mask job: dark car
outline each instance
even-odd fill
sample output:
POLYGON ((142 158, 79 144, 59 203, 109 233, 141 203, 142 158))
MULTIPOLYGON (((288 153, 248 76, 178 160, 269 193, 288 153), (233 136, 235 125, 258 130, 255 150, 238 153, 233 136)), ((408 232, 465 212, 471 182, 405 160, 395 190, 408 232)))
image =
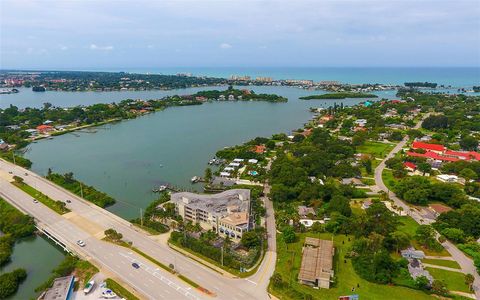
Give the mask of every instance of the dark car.
POLYGON ((71 200, 68 200, 67 198, 66 203, 71 203, 71 200))
POLYGON ((134 262, 133 264, 132 262, 132 267, 136 268, 134 269, 139 269, 140 268, 139 264, 138 264, 134 262))

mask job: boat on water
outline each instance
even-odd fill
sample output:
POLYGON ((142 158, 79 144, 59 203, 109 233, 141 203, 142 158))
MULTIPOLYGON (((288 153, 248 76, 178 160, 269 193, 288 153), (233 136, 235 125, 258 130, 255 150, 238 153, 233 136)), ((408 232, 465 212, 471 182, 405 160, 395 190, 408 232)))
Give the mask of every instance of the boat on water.
POLYGON ((102 295, 103 298, 109 299, 116 298, 117 296, 112 290, 108 289, 107 289, 103 291, 101 295, 102 295))
POLYGON ((95 281, 93 280, 89 280, 91 281, 87 282, 85 286, 83 292, 84 290, 84 294, 86 294, 90 293, 93 289, 95 285, 95 281))
POLYGON ((158 189, 154 189, 152 190, 154 193, 166 191, 168 187, 167 185, 160 185, 158 189))
POLYGON ((200 179, 198 176, 194 176, 191 178, 191 182, 194 183, 198 182, 200 179))

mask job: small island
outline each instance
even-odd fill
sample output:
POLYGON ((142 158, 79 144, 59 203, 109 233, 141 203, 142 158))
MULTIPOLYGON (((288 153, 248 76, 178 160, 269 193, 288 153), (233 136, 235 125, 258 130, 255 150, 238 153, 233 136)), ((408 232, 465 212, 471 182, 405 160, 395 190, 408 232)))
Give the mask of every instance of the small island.
POLYGON ((203 91, 198 92, 192 95, 198 101, 204 101, 208 100, 219 101, 254 101, 279 102, 286 102, 289 100, 287 98, 274 94, 256 94, 253 90, 243 89, 235 89, 230 85, 227 90, 221 91, 217 90, 203 91))
POLYGON ((378 98, 378 96, 374 94, 361 93, 353 92, 339 92, 337 93, 330 93, 318 95, 314 95, 301 97, 299 98, 303 100, 322 99, 336 99, 357 98, 378 98))
POLYGON ((416 88, 420 87, 421 88, 435 88, 437 87, 437 83, 423 82, 406 82, 403 84, 407 87, 416 88))

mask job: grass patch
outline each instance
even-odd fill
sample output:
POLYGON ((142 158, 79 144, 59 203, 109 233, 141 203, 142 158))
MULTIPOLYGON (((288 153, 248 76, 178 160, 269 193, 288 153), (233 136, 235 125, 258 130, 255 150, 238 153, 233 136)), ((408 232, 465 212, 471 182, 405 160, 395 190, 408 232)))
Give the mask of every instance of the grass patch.
POLYGON ((457 262, 455 261, 450 260, 434 259, 423 259, 422 262, 424 263, 441 266, 457 269, 461 269, 461 268, 457 262))
POLYGON ((79 278, 80 282, 80 286, 82 286, 92 278, 95 274, 99 272, 99 269, 90 263, 90 262, 82 260, 80 260, 76 263, 75 272, 74 270, 75 276, 75 277, 79 278))
POLYGON ((393 149, 395 145, 391 144, 372 141, 367 141, 362 145, 357 147, 357 151, 358 153, 369 154, 375 157, 379 158, 383 158, 393 149))
POLYGON ((139 298, 134 295, 133 294, 111 278, 107 278, 105 281, 107 285, 107 287, 117 294, 119 297, 124 298, 128 300, 140 300, 139 298))
POLYGON ((193 287, 195 288, 199 288, 200 286, 200 285, 186 277, 180 274, 179 276, 178 274, 178 277, 189 284, 193 287))
POLYGON ((398 231, 402 231, 409 234, 412 238, 411 242, 412 246, 416 249, 421 250, 428 256, 450 256, 450 255, 447 250, 445 250, 442 246, 442 251, 438 252, 438 251, 431 250, 422 246, 415 240, 415 236, 417 228, 420 226, 414 219, 408 216, 401 216, 403 217, 399 217, 399 219, 401 223, 398 227, 398 231))
POLYGON ((286 287, 282 288, 278 288, 271 285, 269 289, 273 294, 282 299, 336 299, 340 296, 355 294, 359 295, 361 299, 385 299, 388 294, 388 299, 393 300, 417 299, 421 300, 433 298, 423 292, 405 287, 393 285, 382 285, 369 282, 359 277, 354 270, 350 259, 345 259, 345 255, 350 249, 352 242, 346 235, 337 235, 333 237, 335 249, 334 263, 335 281, 330 289, 314 289, 311 287, 300 284, 297 279, 301 263, 302 247, 305 237, 308 236, 325 239, 331 239, 333 235, 326 233, 320 234, 305 233, 297 235, 299 238, 297 242, 290 244, 285 243, 281 235, 277 235, 277 257, 276 272, 280 274, 284 282, 286 282, 286 287), (355 292, 351 291, 352 287, 355 287, 355 292))
POLYGON ((393 189, 395 185, 395 179, 393 175, 392 170, 384 168, 382 175, 382 179, 385 185, 389 190, 393 190, 393 189))
POLYGON ((432 275, 434 279, 443 281, 447 285, 448 290, 453 291, 459 291, 464 292, 471 293, 467 284, 465 284, 465 275, 462 273, 455 272, 439 269, 427 267, 426 270, 432 275))
POLYGON ((12 184, 19 188, 40 202, 56 212, 61 215, 70 212, 70 210, 69 209, 65 207, 65 203, 61 201, 57 201, 52 199, 51 198, 30 186, 24 183, 20 183, 14 182, 12 184))

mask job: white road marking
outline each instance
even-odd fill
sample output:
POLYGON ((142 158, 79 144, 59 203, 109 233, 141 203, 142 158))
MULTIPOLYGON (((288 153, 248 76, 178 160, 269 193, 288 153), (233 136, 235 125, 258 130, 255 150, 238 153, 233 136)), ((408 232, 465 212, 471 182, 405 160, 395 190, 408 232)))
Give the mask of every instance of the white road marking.
POLYGON ((257 283, 248 279, 244 279, 247 281, 253 284, 257 285, 257 283))

